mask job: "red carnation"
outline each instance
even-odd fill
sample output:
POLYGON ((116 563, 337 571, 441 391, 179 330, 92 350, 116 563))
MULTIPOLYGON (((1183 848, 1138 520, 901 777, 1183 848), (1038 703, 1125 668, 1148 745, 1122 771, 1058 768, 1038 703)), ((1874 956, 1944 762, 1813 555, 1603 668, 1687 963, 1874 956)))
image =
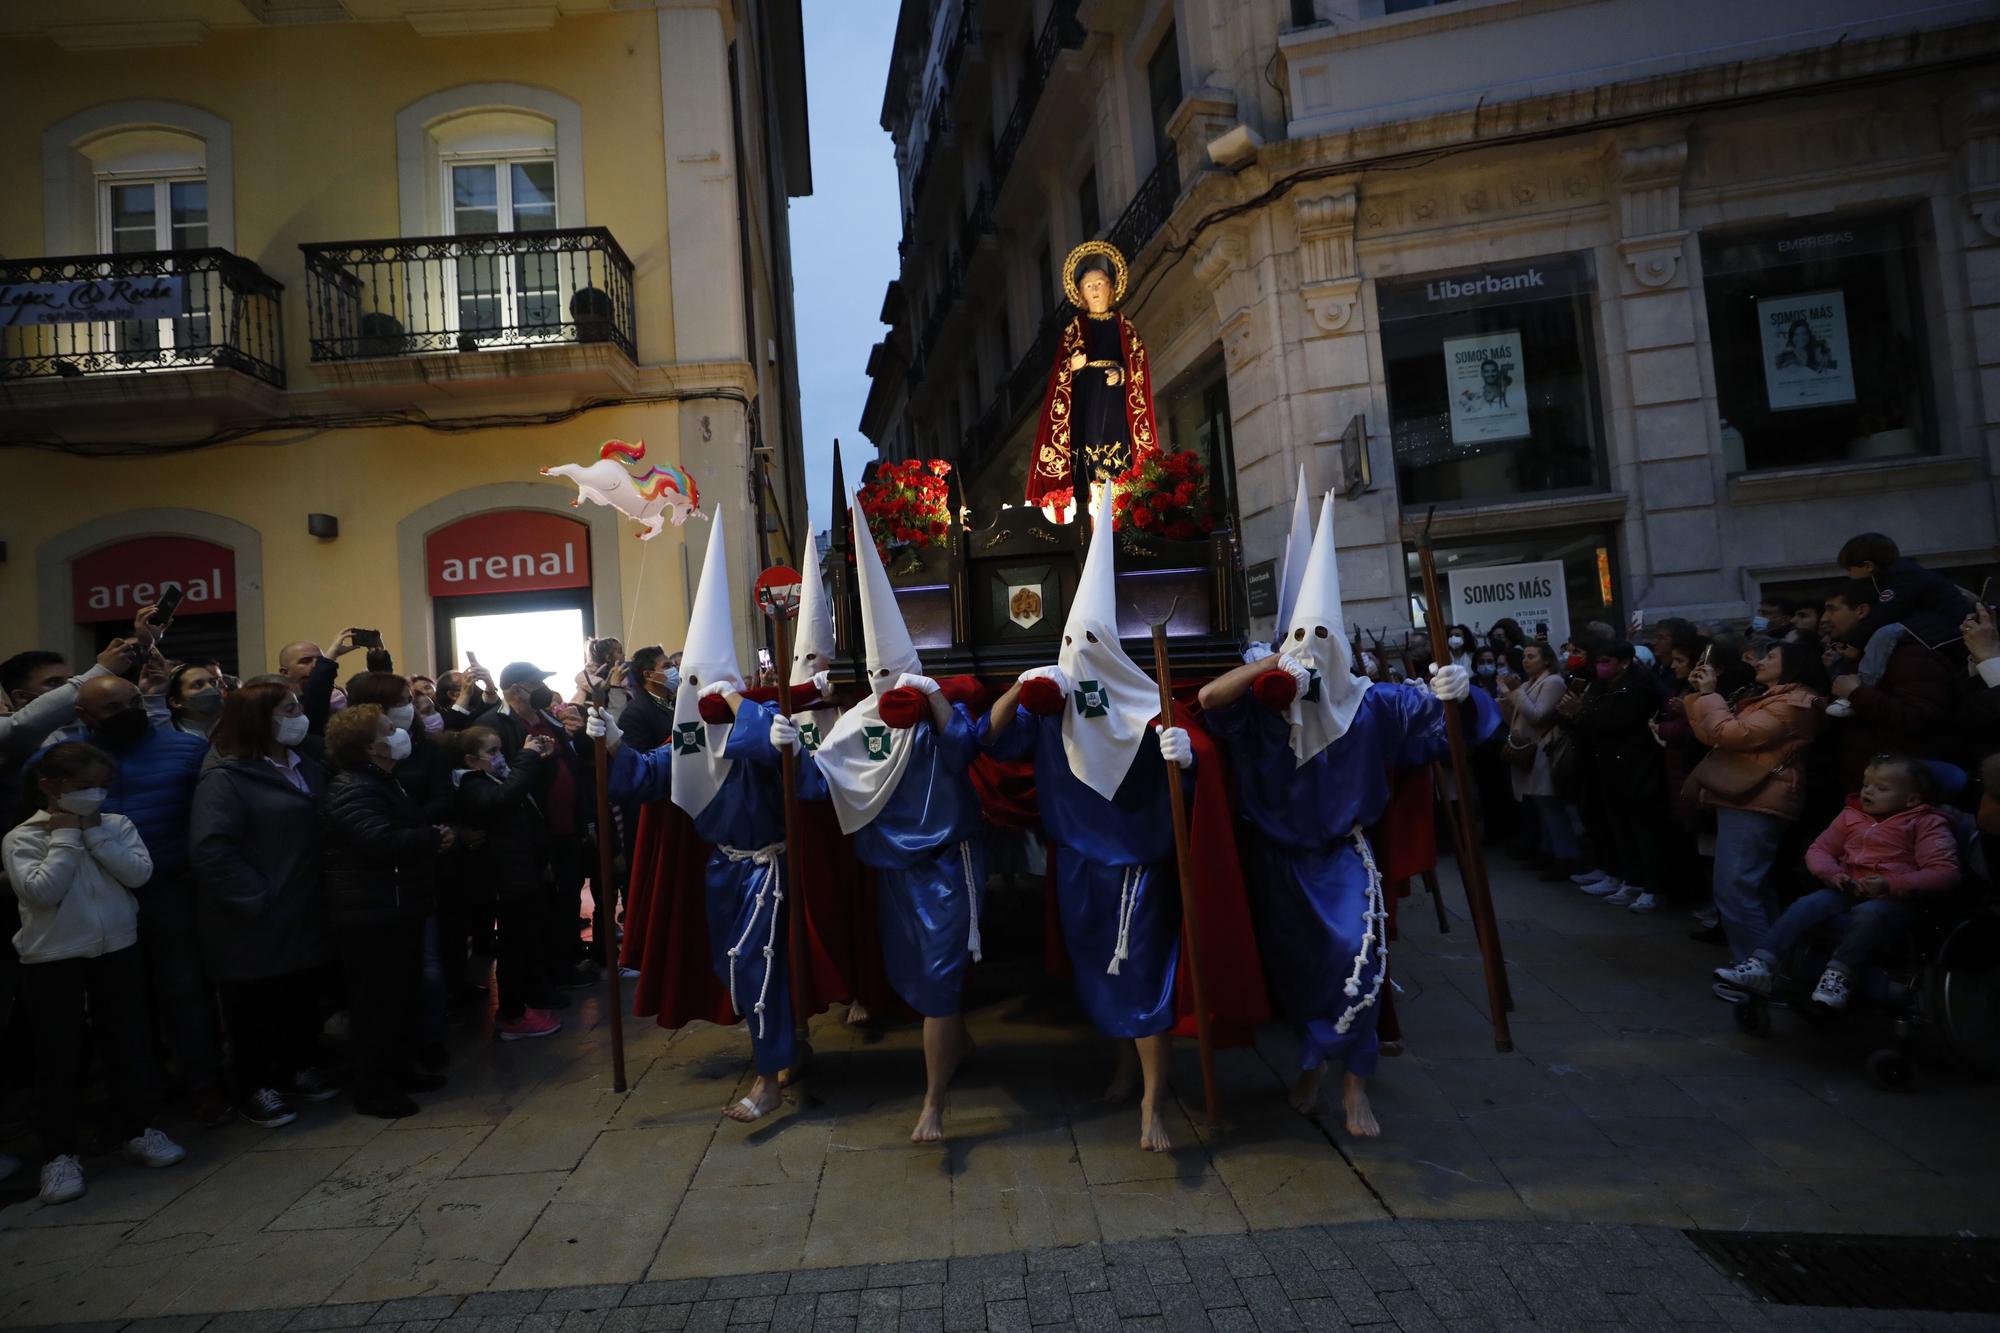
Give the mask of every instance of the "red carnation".
POLYGON ((1131 516, 1133 522, 1137 527, 1144 528, 1149 527, 1152 521, 1152 515, 1147 509, 1140 507, 1133 510, 1131 516))

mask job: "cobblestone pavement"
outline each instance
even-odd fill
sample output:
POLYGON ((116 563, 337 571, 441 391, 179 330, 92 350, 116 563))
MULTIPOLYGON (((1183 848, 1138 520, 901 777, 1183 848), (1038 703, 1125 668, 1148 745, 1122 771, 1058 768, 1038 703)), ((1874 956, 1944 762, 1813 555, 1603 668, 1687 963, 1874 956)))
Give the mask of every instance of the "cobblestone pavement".
POLYGON ((969 1333, 977 1330, 1213 1330, 1217 1333, 1293 1330, 1658 1329, 1991 1329, 1994 1317, 1769 1305, 1748 1297, 1677 1232, 1666 1228, 1539 1223, 1382 1221, 1253 1233, 1087 1245, 989 1256, 539 1290, 528 1289, 226 1314, 59 1325, 68 1333, 289 1333, 350 1328, 379 1333, 969 1333))
MULTIPOLYGON (((1681 915, 1642 917, 1495 865, 1514 993, 1514 1054, 1495 1054, 1479 965, 1462 915, 1441 935, 1425 895, 1407 901, 1394 957, 1409 1055, 1384 1062, 1374 1085, 1385 1137, 1356 1142, 1332 1118, 1295 1115, 1281 1096, 1293 1048, 1277 1028, 1220 1059, 1226 1123, 1198 1127, 1193 1043, 1177 1044, 1171 1155, 1138 1153, 1134 1109, 1098 1104, 1109 1053, 1070 1013, 984 969, 971 1023, 982 1046, 955 1087, 943 1146, 910 1146, 922 1070, 913 1026, 865 1032, 822 1018, 805 1099, 749 1128, 717 1115, 748 1081, 740 1031, 628 1024, 631 1091, 609 1090, 606 1032, 585 995, 557 1039, 501 1046, 468 1029, 455 1040, 451 1084, 410 1119, 386 1125, 327 1102, 281 1131, 170 1125, 191 1150, 184 1164, 149 1173, 107 1156, 85 1160, 91 1192, 73 1205, 0 1209, 0 1325, 171 1318, 159 1328, 187 1333, 220 1311, 219 1333, 254 1333, 298 1308, 328 1306, 393 1323, 552 1310, 605 1283, 605 1329, 669 1320, 740 1325, 881 1315, 888 1301, 914 1325, 1015 1326, 1063 1296, 1079 1324, 1128 1316, 1193 1326, 1199 1296, 1230 1294, 1217 1325, 1357 1322, 1380 1309, 1412 1328, 1460 1318, 1539 1315, 1559 1324, 1696 1318, 1749 1327, 1705 1302, 1728 1294, 1678 1236, 1682 1228, 1943 1234, 2000 1230, 2000 1151, 1994 1091, 1929 1066, 1914 1093, 1878 1092, 1860 1076, 1866 1031, 1807 1030, 1784 1014, 1768 1040, 1740 1035, 1705 983, 1721 951, 1689 942, 1681 915), (824 1281, 879 1293, 810 1303, 799 1300, 824 1281), (849 1265, 929 1265, 868 1271, 866 1288, 849 1265), (1084 1278, 1045 1276, 1067 1262, 1084 1278)), ((594 1333, 593 1314, 548 1333, 594 1333)))

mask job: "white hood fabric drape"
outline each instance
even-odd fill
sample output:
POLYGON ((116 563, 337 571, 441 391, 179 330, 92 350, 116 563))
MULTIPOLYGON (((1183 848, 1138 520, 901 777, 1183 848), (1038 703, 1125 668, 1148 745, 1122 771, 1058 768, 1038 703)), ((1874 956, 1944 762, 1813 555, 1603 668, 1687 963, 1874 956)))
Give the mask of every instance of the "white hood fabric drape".
POLYGON ((880 700, 904 673, 921 674, 922 667, 865 519, 850 495, 869 695, 844 712, 824 737, 815 754, 844 834, 868 826, 888 803, 910 763, 910 731, 889 726, 881 717, 880 700))
POLYGON ((801 593, 794 629, 790 685, 797 688, 809 684, 815 674, 832 666, 836 643, 829 601, 824 588, 816 535, 807 534, 801 573, 801 593))
POLYGON ((1159 688, 1126 653, 1119 638, 1115 588, 1115 545, 1111 518, 1114 487, 1105 485, 1086 561, 1065 627, 1058 663, 1071 687, 1061 724, 1064 746, 1074 776, 1108 800, 1114 797, 1159 710, 1159 688))
POLYGON ((1302 766, 1347 731, 1371 682, 1352 673, 1341 602, 1334 518, 1334 495, 1330 491, 1324 498, 1319 526, 1313 537, 1297 599, 1279 648, 1280 654, 1306 667, 1312 678, 1289 707, 1290 743, 1297 764, 1302 766))
POLYGON ((683 647, 682 680, 675 698, 672 739, 672 800, 693 818, 704 812, 727 777, 733 763, 722 754, 731 726, 704 723, 699 714, 698 700, 701 689, 717 681, 741 682, 732 621, 732 605, 722 507, 718 505, 712 513, 710 537, 683 647))
POLYGON ((1299 589, 1303 582, 1313 536, 1310 507, 1306 485, 1306 472, 1303 463, 1299 469, 1290 529, 1280 571, 1274 635, 1282 636, 1290 625, 1299 589))

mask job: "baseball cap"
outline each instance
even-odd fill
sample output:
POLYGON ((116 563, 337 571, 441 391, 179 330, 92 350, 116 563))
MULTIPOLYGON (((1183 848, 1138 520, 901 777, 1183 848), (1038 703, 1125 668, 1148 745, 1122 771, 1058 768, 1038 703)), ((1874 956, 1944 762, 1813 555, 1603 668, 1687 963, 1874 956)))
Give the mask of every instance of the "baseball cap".
POLYGON ((519 661, 507 664, 498 677, 498 687, 503 690, 522 684, 533 684, 547 679, 555 674, 528 662, 519 661))

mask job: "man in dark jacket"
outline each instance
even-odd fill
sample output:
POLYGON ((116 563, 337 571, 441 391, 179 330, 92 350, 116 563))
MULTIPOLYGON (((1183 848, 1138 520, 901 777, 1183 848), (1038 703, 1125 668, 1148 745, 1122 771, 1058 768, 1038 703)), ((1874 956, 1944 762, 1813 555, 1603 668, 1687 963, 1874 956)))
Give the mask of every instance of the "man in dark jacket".
MULTIPOLYGON (((1830 721, 1825 731, 1834 750, 1840 797, 1857 792, 1872 756, 1885 752, 1911 753, 1924 758, 1948 758, 1949 747, 1944 732, 1953 712, 1954 692, 1951 670, 1942 655, 1907 635, 1892 652, 1878 682, 1865 685, 1858 674, 1843 675, 1833 681, 1832 695, 1850 702, 1850 716, 1830 721)), ((1861 648, 1875 630, 1875 587, 1866 580, 1852 580, 1830 595, 1825 602, 1823 621, 1834 641, 1861 648)))
POLYGON ((110 753, 117 765, 102 811, 131 819, 154 863, 153 878, 137 892, 141 946, 149 974, 152 1008, 167 1031, 181 1083, 204 1122, 217 1123, 230 1115, 230 1104, 221 1087, 222 1053, 213 989, 201 961, 188 833, 194 790, 210 747, 199 735, 152 727, 142 696, 134 685, 119 676, 105 675, 86 680, 77 691, 77 718, 85 739, 110 753))
POLYGON ((580 939, 580 898, 585 871, 584 836, 595 806, 585 806, 586 787, 574 740, 552 711, 558 700, 545 681, 555 674, 525 661, 507 664, 498 678, 502 701, 478 719, 478 724, 492 729, 501 738, 502 753, 510 764, 516 763, 529 735, 546 736, 552 743, 552 756, 540 766, 542 784, 534 793, 547 821, 553 894, 549 908, 548 969, 552 985, 567 987, 591 983, 592 974, 577 964, 589 956, 580 939))
POLYGON ((322 736, 332 711, 339 659, 360 647, 355 641, 357 629, 347 628, 338 636, 332 654, 324 654, 316 643, 305 641, 292 642, 280 650, 277 673, 288 679, 298 691, 308 719, 310 736, 322 736))

